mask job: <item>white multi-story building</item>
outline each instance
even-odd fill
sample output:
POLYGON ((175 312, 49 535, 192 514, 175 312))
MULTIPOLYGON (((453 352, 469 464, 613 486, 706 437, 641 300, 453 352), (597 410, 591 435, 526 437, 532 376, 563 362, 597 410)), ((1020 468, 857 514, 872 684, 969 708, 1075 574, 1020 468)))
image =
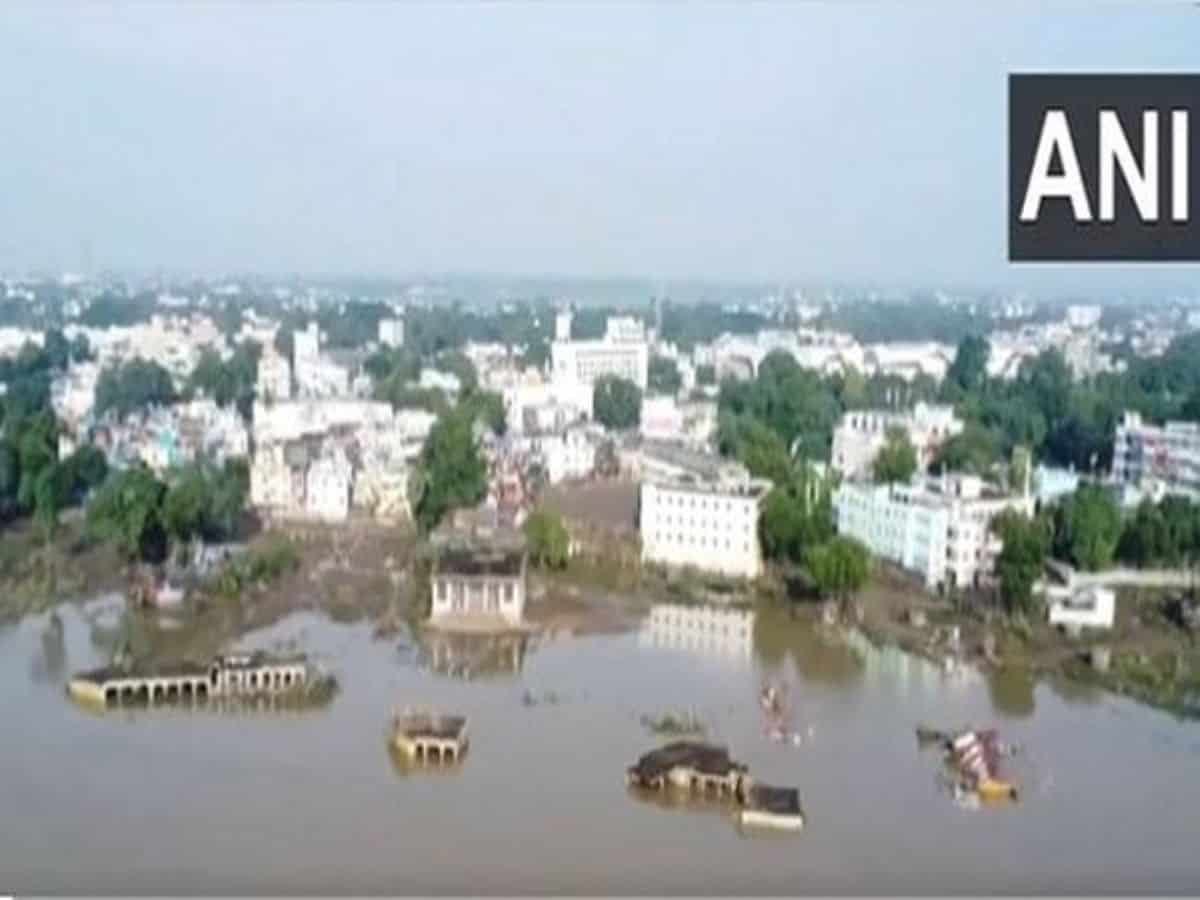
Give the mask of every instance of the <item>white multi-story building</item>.
POLYGON ((296 392, 300 397, 315 398, 329 398, 344 397, 350 394, 351 373, 348 368, 321 351, 322 338, 318 324, 311 320, 306 329, 295 331, 293 335, 293 364, 292 371, 296 392))
POLYGON ((1096 327, 1102 318, 1102 308, 1098 305, 1072 305, 1066 309, 1066 321, 1073 328, 1080 329, 1096 327))
POLYGON ((963 430, 964 424, 955 414, 952 406, 938 406, 918 403, 910 412, 896 412, 881 410, 851 411, 844 413, 833 434, 831 461, 833 468, 845 477, 856 478, 869 477, 875 458, 886 443, 888 430, 902 428, 917 451, 918 465, 924 471, 946 440, 963 430))
POLYGON ((929 589, 963 588, 977 585, 993 571, 995 557, 1003 547, 999 537, 991 532, 991 524, 1000 513, 1011 509, 1031 516, 1034 508, 1033 497, 1000 494, 974 476, 957 475, 910 484, 879 485, 855 481, 844 481, 834 492, 833 504, 838 533, 861 541, 875 555, 920 575, 929 589))
POLYGON ((381 319, 378 326, 378 340, 382 346, 395 348, 403 346, 404 340, 404 321, 400 318, 393 318, 389 319, 381 319))
POLYGON ((520 373, 507 370, 503 372, 492 373, 485 383, 488 388, 500 394, 505 407, 507 428, 511 433, 520 434, 529 431, 556 430, 580 420, 591 420, 593 410, 593 387, 573 380, 563 382, 547 381, 539 373, 531 371, 520 373))
POLYGON ((760 506, 770 488, 770 481, 751 478, 740 465, 723 465, 710 461, 698 467, 679 455, 665 459, 660 451, 651 456, 643 454, 644 479, 640 491, 640 527, 643 560, 673 566, 689 566, 727 576, 753 578, 761 574, 763 563, 758 534, 760 506))
POLYGON ((585 478, 591 475, 595 468, 596 445, 587 427, 569 427, 553 433, 537 435, 530 438, 530 449, 541 458, 545 467, 546 479, 549 484, 556 484, 563 481, 585 478))
POLYGON ((597 379, 606 376, 615 376, 631 381, 644 391, 648 384, 649 346, 643 342, 618 342, 607 338, 596 340, 556 341, 551 344, 551 355, 553 379, 557 382, 577 382, 591 387, 597 379))
POLYGON ((0 327, 0 357, 17 356, 27 343, 40 348, 44 343, 45 333, 41 331, 36 331, 8 326, 0 327))
POLYGON ((640 319, 630 316, 610 316, 606 321, 605 339, 612 342, 623 343, 645 343, 647 339, 645 323, 640 319))
POLYGON ((555 341, 571 341, 572 329, 573 316, 570 310, 561 310, 556 313, 555 326, 555 341))
POLYGON ((292 390, 292 377, 291 366, 287 358, 269 346, 263 352, 259 361, 256 385, 256 396, 261 399, 271 401, 285 401, 291 398, 292 390))
POLYGON ((51 399, 56 415, 72 427, 76 426, 92 411, 95 401, 95 393, 101 370, 96 362, 73 363, 69 369, 54 380, 51 391, 51 399))
POLYGON ((1116 427, 1112 467, 1113 480, 1120 484, 1151 487, 1156 483, 1167 492, 1200 499, 1200 424, 1189 422, 1168 422, 1162 426, 1146 424, 1138 413, 1127 411, 1116 427))
POLYGON ((344 521, 349 513, 353 472, 351 465, 342 453, 333 453, 321 457, 310 464, 306 473, 305 486, 306 508, 311 517, 324 521, 337 522, 344 521))

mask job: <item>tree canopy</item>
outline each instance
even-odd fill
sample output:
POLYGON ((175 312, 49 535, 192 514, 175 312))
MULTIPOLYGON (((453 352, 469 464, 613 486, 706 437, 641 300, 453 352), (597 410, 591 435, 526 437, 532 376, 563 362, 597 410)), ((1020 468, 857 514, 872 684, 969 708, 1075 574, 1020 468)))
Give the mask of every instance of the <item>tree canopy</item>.
POLYGON ((146 409, 158 405, 171 404, 177 397, 170 374, 157 363, 139 358, 135 358, 120 365, 108 367, 101 372, 96 388, 95 412, 98 417, 110 411, 121 418, 132 412, 146 409))
POLYGON ((598 378, 594 384, 593 409, 595 419, 609 429, 616 430, 632 429, 638 425, 640 418, 641 390, 630 380, 611 375, 598 378))
POLYGON ((98 538, 112 541, 126 557, 133 560, 160 561, 165 558, 167 551, 167 533, 162 518, 162 503, 168 487, 141 464, 111 475, 98 491, 88 506, 87 519, 90 531, 98 538))
POLYGON ((992 529, 1003 541, 1002 549, 996 561, 996 569, 1003 601, 1010 612, 1031 612, 1033 605, 1033 587, 1040 574, 1049 549, 1050 537, 1045 522, 1008 510, 993 521, 992 529))
POLYGON ((423 476, 415 511, 416 522, 426 532, 435 528, 445 514, 453 508, 475 506, 483 497, 486 490, 486 467, 475 441, 473 425, 474 417, 460 408, 438 419, 430 432, 421 453, 420 463, 423 476))
POLYGON ((682 386, 682 378, 675 360, 668 357, 654 356, 649 360, 648 379, 648 392, 655 394, 676 394, 682 386))
POLYGON ((1056 510, 1055 533, 1055 553, 1068 559, 1079 568, 1089 571, 1101 570, 1111 564, 1121 535, 1121 520, 1119 508, 1108 492, 1102 486, 1082 483, 1068 500, 1056 510))
POLYGON ((565 567, 568 559, 570 542, 568 533, 558 514, 540 507, 529 515, 524 527, 530 559, 540 568, 559 569, 565 567))
POLYGON ((201 392, 213 399, 219 406, 226 407, 235 404, 243 414, 248 416, 254 400, 261 346, 251 340, 239 345, 227 361, 223 360, 218 353, 210 349, 203 352, 188 381, 189 390, 201 392))
POLYGON ((888 430, 884 445, 880 449, 872 465, 874 479, 881 483, 908 482, 918 468, 917 454, 906 430, 900 427, 895 427, 888 430))
POLYGON ((870 553, 863 544, 852 538, 837 536, 823 543, 810 546, 805 553, 805 564, 811 578, 822 596, 844 602, 856 593, 866 582, 870 569, 870 553))

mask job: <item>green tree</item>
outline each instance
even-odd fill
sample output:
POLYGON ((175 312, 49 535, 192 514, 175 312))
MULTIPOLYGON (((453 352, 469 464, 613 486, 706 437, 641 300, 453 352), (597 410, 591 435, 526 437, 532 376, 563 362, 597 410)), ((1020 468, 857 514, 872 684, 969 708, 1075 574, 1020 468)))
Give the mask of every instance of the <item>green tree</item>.
POLYGON ((715 367, 708 364, 704 364, 696 367, 696 384, 704 386, 713 385, 717 384, 715 367))
POLYGON ((537 369, 544 369, 550 359, 550 344, 546 338, 538 336, 528 342, 520 356, 522 364, 527 367, 537 369))
POLYGON ((507 429, 506 412, 501 394, 494 392, 475 389, 464 398, 461 405, 474 421, 482 422, 486 427, 496 434, 503 436, 507 429))
POLYGON ((478 376, 475 366, 469 358, 460 352, 449 352, 439 357, 435 367, 440 371, 455 375, 458 379, 460 384, 460 391, 465 394, 474 391, 478 385, 478 376))
POLYGON ((939 449, 930 467, 933 472, 939 474, 943 472, 960 472, 984 475, 988 473, 998 464, 1002 457, 999 438, 995 432, 975 422, 966 422, 963 431, 948 438, 939 449))
POLYGON ((90 361, 94 359, 95 355, 92 349, 89 341, 86 335, 79 334, 71 341, 70 348, 70 360, 77 363, 90 361))
POLYGON ((987 365, 990 354, 990 345, 986 339, 977 335, 969 335, 959 342, 954 360, 947 372, 945 381, 949 387, 956 388, 962 393, 971 393, 982 389, 987 377, 987 365))
POLYGON ((565 567, 568 559, 570 542, 568 533, 561 519, 557 514, 545 509, 538 509, 533 512, 526 521, 524 531, 531 560, 541 568, 560 569, 565 567))
POLYGON ((105 369, 98 380, 96 390, 95 413, 98 417, 111 410, 121 419, 132 412, 158 405, 165 405, 175 401, 176 394, 170 374, 157 363, 136 358, 123 364, 105 369))
POLYGON ((853 538, 838 536, 823 543, 810 546, 805 552, 805 565, 821 596, 838 600, 844 603, 864 585, 869 574, 870 564, 870 554, 865 546, 853 538))
POLYGON ((667 357, 655 356, 650 359, 648 373, 648 392, 656 394, 676 394, 682 386, 682 379, 675 360, 667 357))
POLYGON ((204 393, 220 406, 225 407, 236 404, 243 413, 252 405, 257 381, 258 362, 261 356, 261 348, 256 342, 246 341, 239 346, 227 361, 212 349, 204 350, 187 383, 190 390, 204 393))
POLYGON ((20 472, 19 455, 17 449, 9 438, 5 437, 0 443, 0 514, 6 519, 15 514, 18 508, 18 501, 20 481, 20 472))
POLYGON ((1081 484, 1059 512, 1055 544, 1056 552, 1066 555, 1079 568, 1090 571, 1096 571, 1106 567, 1112 562, 1121 531, 1120 512, 1114 500, 1104 488, 1090 484, 1081 484))
POLYGON ((83 445, 63 461, 63 465, 68 475, 69 493, 68 503, 80 503, 89 492, 103 483, 108 473, 108 464, 102 451, 91 445, 83 445))
POLYGON ((54 463, 43 469, 36 480, 33 491, 33 518, 42 531, 45 540, 50 541, 57 529, 59 513, 66 503, 69 486, 67 474, 61 465, 54 463))
POLYGON ((996 561, 996 569, 1003 601, 1010 612, 1031 612, 1033 608, 1033 587, 1041 572, 1049 547, 1049 535, 1043 522, 1012 511, 1007 511, 992 522, 992 530, 1002 539, 1003 547, 996 561))
POLYGON ((210 541, 229 540, 237 535, 248 492, 248 473, 243 462, 230 461, 221 469, 206 463, 192 463, 169 474, 167 490, 162 503, 162 523, 171 540, 182 543, 198 537, 210 541))
POLYGON ((819 479, 811 465, 804 462, 796 462, 786 477, 779 478, 764 502, 759 521, 759 534, 766 558, 778 561, 802 562, 808 547, 826 542, 833 536, 831 498, 828 483, 819 479))
POLYGON ((873 476, 876 481, 882 483, 906 482, 911 479, 917 468, 917 455, 906 430, 900 427, 893 427, 888 430, 884 446, 879 451, 873 463, 873 476))
POLYGON ((616 430, 624 430, 637 427, 640 417, 641 392, 631 380, 609 375, 597 379, 594 386, 593 406, 595 419, 609 429, 616 430))
POLYGON ((38 480, 42 473, 55 465, 58 451, 58 425, 52 413, 45 411, 25 419, 20 427, 17 446, 20 477, 17 496, 19 507, 31 511, 35 505, 38 480))
POLYGON ((458 409, 437 421, 429 433, 419 460, 425 473, 424 484, 415 512, 418 525, 427 532, 436 527, 446 512, 457 507, 473 506, 483 498, 486 490, 486 467, 475 441, 473 430, 473 418, 458 409))
POLYGON ((730 439, 734 442, 733 455, 745 466, 752 476, 770 479, 774 484, 785 485, 791 479, 792 461, 785 443, 779 435, 759 420, 749 419, 734 423, 735 433, 730 439))
POLYGON ((68 367, 71 356, 71 345, 60 329, 51 329, 46 332, 44 338, 43 349, 49 368, 55 370, 64 370, 68 367))
POLYGON ((93 535, 103 540, 111 540, 127 558, 158 562, 166 556, 167 536, 162 523, 161 510, 166 488, 145 466, 138 465, 112 474, 92 499, 87 514, 89 528, 93 535))

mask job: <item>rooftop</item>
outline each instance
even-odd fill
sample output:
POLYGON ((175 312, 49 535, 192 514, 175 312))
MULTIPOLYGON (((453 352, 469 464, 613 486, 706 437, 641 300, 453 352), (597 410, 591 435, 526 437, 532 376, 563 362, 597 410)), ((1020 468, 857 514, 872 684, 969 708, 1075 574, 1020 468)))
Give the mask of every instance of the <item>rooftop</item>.
POLYGON ((485 549, 447 548, 438 555, 435 564, 435 574, 453 574, 473 577, 486 576, 519 577, 523 571, 525 552, 520 550, 493 548, 485 549))
POLYGON ((726 748, 692 741, 678 741, 644 754, 629 771, 641 780, 652 780, 677 767, 687 767, 707 775, 726 775, 733 770, 747 772, 747 767, 731 759, 726 748))

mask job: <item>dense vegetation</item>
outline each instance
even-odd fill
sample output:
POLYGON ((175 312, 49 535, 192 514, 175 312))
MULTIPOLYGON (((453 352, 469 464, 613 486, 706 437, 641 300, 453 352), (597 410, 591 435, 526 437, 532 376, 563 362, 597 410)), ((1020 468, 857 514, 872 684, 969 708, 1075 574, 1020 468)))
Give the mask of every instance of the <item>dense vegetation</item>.
POLYGON ((226 541, 237 536, 249 488, 248 470, 243 462, 230 462, 219 469, 204 463, 188 465, 168 473, 165 480, 159 480, 146 466, 138 465, 112 474, 97 491, 88 506, 87 517, 89 529, 94 537, 113 542, 127 559, 154 562, 165 560, 172 542, 182 547, 195 538, 211 541, 226 541))
POLYGON ((595 420, 611 430, 623 430, 635 428, 640 421, 641 392, 634 382, 615 376, 604 376, 595 380, 593 392, 593 411, 595 420))
POLYGON ((652 394, 676 394, 682 386, 682 379, 676 363, 673 359, 667 357, 655 356, 650 359, 648 373, 648 392, 652 394))
POLYGON ((32 515, 49 539, 57 526, 60 511, 83 501, 89 491, 105 478, 107 466, 102 453, 91 447, 83 447, 65 458, 59 458, 59 428, 50 403, 50 379, 86 351, 86 342, 69 343, 59 331, 47 332, 43 347, 27 344, 15 358, 0 360, 0 379, 7 387, 0 401, 0 520, 32 515))
POLYGON ((120 419, 131 413, 174 402, 177 396, 170 373, 157 363, 139 358, 135 358, 124 363, 104 368, 97 382, 94 414, 98 418, 111 411, 120 419))
POLYGON ((531 513, 525 523, 524 528, 530 559, 533 564, 542 568, 553 569, 562 569, 568 561, 570 542, 568 533, 560 517, 553 512, 545 509, 538 509, 531 513))
POLYGON ((242 415, 250 418, 254 400, 261 346, 251 340, 238 345, 228 360, 222 360, 218 353, 210 349, 203 352, 188 381, 188 390, 195 392, 201 392, 214 400, 219 406, 224 407, 235 404, 242 415))
POLYGON ((426 533, 436 527, 446 513, 455 508, 473 506, 483 499, 486 489, 486 466, 477 444, 474 431, 475 415, 467 407, 459 407, 438 419, 431 431, 422 450, 415 486, 414 515, 418 526, 426 533))

